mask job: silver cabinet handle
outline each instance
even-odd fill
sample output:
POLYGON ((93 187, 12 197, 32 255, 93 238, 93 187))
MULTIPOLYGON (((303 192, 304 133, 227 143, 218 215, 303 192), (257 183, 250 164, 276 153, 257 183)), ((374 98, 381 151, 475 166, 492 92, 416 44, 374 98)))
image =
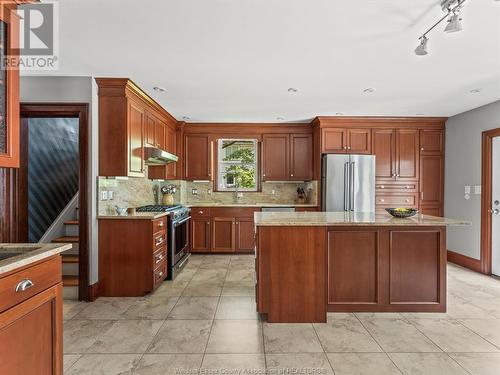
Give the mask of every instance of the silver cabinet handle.
POLYGON ((405 188, 408 189, 411 187, 407 185, 405 188))
POLYGON ((383 199, 378 200, 383 203, 385 200, 383 199))
POLYGON ((347 146, 344 146, 343 149, 346 150, 347 150, 347 146))
POLYGON ((161 254, 157 256, 156 259, 155 264, 156 264, 160 263, 163 259, 163 255, 161 254))
POLYGON ((385 189, 385 186, 383 185, 380 186, 381 189, 385 189))
POLYGON ((160 221, 158 224, 159 227, 163 227, 164 226, 163 221, 160 221))
POLYGON ((424 147, 421 147, 421 151, 424 151, 424 147))
POLYGON ((398 174, 396 174, 396 177, 400 177, 400 175, 398 174))
POLYGON ((18 283, 15 289, 16 292, 22 292, 34 286, 34 283, 29 279, 24 279, 18 283))
POLYGON ((292 177, 295 175, 291 174, 289 175, 292 177))
POLYGON ((164 241, 162 236, 161 236, 157 238, 155 243, 157 244, 155 245, 158 245, 162 243, 164 241))
POLYGON ((210 223, 211 222, 207 221, 207 225, 210 225, 210 223))
POLYGON ((159 277, 162 277, 163 276, 163 272, 161 270, 158 274, 159 277))
POLYGON ((203 214, 203 210, 199 210, 198 212, 199 214, 203 214))
POLYGON ((406 199, 405 202, 408 203, 410 202, 410 199, 406 199))
POLYGON ((350 150, 351 150, 351 146, 348 146, 347 149, 350 150))

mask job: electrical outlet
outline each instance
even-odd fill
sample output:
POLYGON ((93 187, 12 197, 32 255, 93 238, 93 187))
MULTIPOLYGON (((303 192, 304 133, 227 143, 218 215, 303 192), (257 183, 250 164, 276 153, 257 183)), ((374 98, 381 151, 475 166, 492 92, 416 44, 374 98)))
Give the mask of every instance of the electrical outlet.
POLYGON ((114 191, 108 191, 108 198, 109 200, 113 200, 114 198, 114 191))
POLYGON ((198 195, 198 189, 197 188, 193 188, 192 191, 192 195, 198 195))
POLYGON ((101 191, 101 201, 109 200, 108 199, 108 191, 101 191))
POLYGON ((271 191, 272 196, 273 195, 275 195, 275 191, 273 188, 271 191))
POLYGON ((481 194, 481 185, 475 185, 474 188, 474 194, 479 195, 481 194))

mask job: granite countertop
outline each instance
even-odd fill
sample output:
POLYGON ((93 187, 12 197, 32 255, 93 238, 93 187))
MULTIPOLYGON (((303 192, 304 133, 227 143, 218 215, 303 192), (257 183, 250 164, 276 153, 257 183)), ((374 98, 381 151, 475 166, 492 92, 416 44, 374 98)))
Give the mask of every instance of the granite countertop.
POLYGON ((58 243, 54 244, 30 243, 31 244, 15 243, 11 244, 3 243, 0 246, 0 274, 5 273, 41 260, 61 253, 72 248, 71 244, 58 243), (2 256, 11 253, 16 253, 17 255, 2 260, 2 256))
POLYGON ((317 207, 319 204, 297 204, 293 203, 287 204, 265 203, 227 203, 219 203, 213 202, 215 203, 203 203, 189 204, 185 206, 190 207, 317 207))
POLYGON ((134 220, 138 219, 151 220, 157 219, 165 216, 168 215, 168 212, 137 212, 133 214, 122 215, 122 216, 116 214, 108 215, 101 215, 97 216, 97 219, 117 219, 134 220))
POLYGON ((395 218, 387 214, 361 213, 335 212, 258 212, 254 214, 255 226, 351 226, 355 225, 366 226, 462 226, 471 225, 470 222, 426 215, 422 215, 418 214, 409 218, 395 218))

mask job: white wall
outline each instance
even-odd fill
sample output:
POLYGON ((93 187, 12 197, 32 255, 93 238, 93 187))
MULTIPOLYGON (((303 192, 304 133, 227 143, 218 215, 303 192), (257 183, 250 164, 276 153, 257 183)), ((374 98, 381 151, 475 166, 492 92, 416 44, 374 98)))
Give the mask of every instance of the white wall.
POLYGON ((57 77, 47 76, 43 77, 33 76, 22 76, 20 80, 20 97, 21 103, 44 103, 55 102, 78 103, 89 103, 89 121, 90 125, 89 134, 89 176, 88 180, 89 202, 88 201, 90 211, 89 220, 89 264, 90 270, 89 283, 94 284, 98 279, 98 233, 96 215, 97 215, 96 188, 98 165, 98 128, 97 87, 95 81, 92 77, 57 77))
POLYGON ((476 259, 480 259, 481 201, 481 195, 475 195, 473 191, 469 200, 464 199, 464 185, 481 185, 481 164, 482 132, 489 129, 500 128, 500 100, 487 105, 449 118, 446 124, 446 154, 445 177, 445 216, 450 218, 465 219, 473 222, 471 227, 448 228, 448 249, 476 259))

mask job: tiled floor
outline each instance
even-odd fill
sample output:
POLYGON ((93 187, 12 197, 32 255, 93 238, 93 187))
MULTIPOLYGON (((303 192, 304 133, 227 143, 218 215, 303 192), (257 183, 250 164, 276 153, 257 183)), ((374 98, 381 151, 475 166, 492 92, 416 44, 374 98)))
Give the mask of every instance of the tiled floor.
POLYGON ((64 365, 66 374, 76 375, 97 374, 107 375, 194 374, 200 369, 207 369, 201 374, 242 374, 236 371, 227 372, 222 369, 254 369, 253 374, 262 374, 266 369, 272 374, 288 374, 282 369, 291 369, 303 374, 356 374, 379 375, 389 374, 456 375, 465 374, 500 375, 500 280, 480 275, 452 265, 448 265, 448 312, 444 314, 329 314, 327 324, 270 324, 259 321, 255 310, 252 256, 215 256, 192 256, 188 266, 174 282, 167 282, 150 296, 142 298, 102 298, 91 304, 72 302, 65 303, 64 365))

